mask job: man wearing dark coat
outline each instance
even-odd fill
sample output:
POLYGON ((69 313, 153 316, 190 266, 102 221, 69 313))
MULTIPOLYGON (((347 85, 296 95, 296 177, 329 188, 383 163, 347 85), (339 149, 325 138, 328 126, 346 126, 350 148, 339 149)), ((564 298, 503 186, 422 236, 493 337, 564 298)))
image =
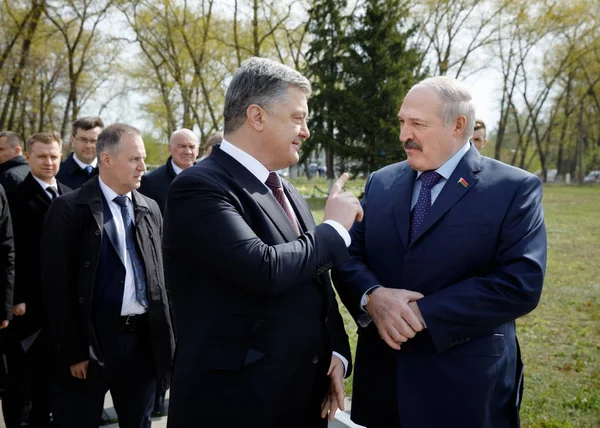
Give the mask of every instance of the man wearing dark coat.
POLYGON ((12 318, 13 294, 14 285, 15 257, 14 242, 11 216, 6 195, 4 188, 0 184, 0 329, 6 328, 12 318))
POLYGON ((7 192, 23 181, 30 170, 29 166, 25 158, 22 154, 23 148, 23 142, 20 136, 16 133, 10 131, 0 132, 0 183, 7 192))
POLYGON ((29 423, 37 428, 49 427, 49 411, 47 403, 47 393, 46 372, 43 362, 43 353, 45 313, 42 303, 40 276, 40 242, 45 215, 53 199, 71 190, 57 181, 55 177, 60 165, 62 142, 58 133, 36 133, 27 140, 26 158, 32 170, 20 184, 8 193, 15 238, 15 252, 19 255, 16 260, 15 287, 12 310, 15 317, 4 333, 5 351, 8 367, 8 385, 2 401, 3 413, 7 428, 20 427, 29 423))
POLYGON ((298 72, 276 62, 260 58, 253 58, 244 62, 234 75, 225 99, 225 136, 220 146, 214 148, 209 158, 184 171, 173 181, 167 197, 164 235, 165 273, 172 299, 178 347, 174 368, 168 422, 170 428, 222 427, 271 428, 325 428, 327 414, 332 418, 338 407, 343 408, 342 378, 350 372, 350 348, 327 271, 348 259, 347 228, 363 214, 358 201, 351 193, 341 191, 347 174, 335 184, 325 207, 325 222, 317 226, 304 199, 292 185, 279 179, 276 171, 298 162, 298 150, 302 140, 311 136, 306 124, 308 112, 307 99, 311 91, 310 82, 298 72), (195 415, 203 415, 200 424, 195 415))
POLYGON ((55 423, 65 428, 97 428, 105 393, 110 390, 121 428, 146 428, 151 426, 150 416, 157 384, 168 387, 174 348, 174 341, 164 281, 161 248, 162 218, 155 202, 136 191, 146 168, 144 161, 146 155, 140 131, 126 124, 115 124, 106 128, 98 137, 99 174, 79 189, 55 200, 48 213, 42 240, 42 283, 48 303, 49 334, 58 373, 53 393, 52 412, 55 423))
POLYGON ((62 163, 57 179, 72 189, 77 189, 98 173, 96 153, 96 145, 98 137, 104 128, 104 124, 100 117, 96 116, 84 117, 78 119, 72 123, 72 133, 70 139, 70 144, 73 151, 62 163))
POLYGON ((176 176, 182 171, 195 163, 199 152, 199 147, 197 138, 191 130, 183 128, 176 131, 171 135, 168 147, 170 155, 165 164, 153 171, 143 176, 141 185, 139 191, 157 202, 162 213, 163 212, 167 194, 171 183, 176 176))

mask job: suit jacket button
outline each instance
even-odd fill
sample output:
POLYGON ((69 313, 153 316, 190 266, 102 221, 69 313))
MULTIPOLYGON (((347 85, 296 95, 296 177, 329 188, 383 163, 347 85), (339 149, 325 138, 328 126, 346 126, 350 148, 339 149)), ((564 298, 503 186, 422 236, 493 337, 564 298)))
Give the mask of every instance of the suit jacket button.
POLYGON ((316 356, 314 356, 311 361, 313 364, 317 364, 319 361, 318 357, 316 356))
POLYGON ((79 303, 83 303, 84 299, 85 298, 81 297, 79 299, 79 303))
POLYGON ((99 236, 101 234, 100 230, 96 230, 95 233, 95 235, 99 236))
POLYGON ((90 266, 90 262, 88 261, 87 260, 84 264, 84 265, 86 268, 90 266))

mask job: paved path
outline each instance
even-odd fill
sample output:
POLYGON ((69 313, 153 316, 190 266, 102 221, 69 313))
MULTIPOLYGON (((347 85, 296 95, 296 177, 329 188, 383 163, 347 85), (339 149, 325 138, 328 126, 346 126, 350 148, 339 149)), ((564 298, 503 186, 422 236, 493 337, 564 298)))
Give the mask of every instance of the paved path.
MULTIPOLYGON (((328 428, 362 428, 362 427, 351 422, 350 418, 348 413, 337 412, 335 421, 329 423, 328 428)), ((110 416, 112 418, 116 418, 116 414, 113 408, 112 400, 109 393, 107 394, 105 400, 105 408, 110 416)), ((152 418, 152 428, 166 428, 168 416, 158 418, 152 418)), ((106 427, 107 428, 118 428, 118 424, 114 424, 106 427)), ((350 402, 346 401, 346 408, 350 408, 350 402)), ((281 428, 285 428, 285 421, 282 421, 281 428)), ((167 399, 165 404, 169 403, 167 399)), ((167 396, 168 398, 168 391, 167 396)))

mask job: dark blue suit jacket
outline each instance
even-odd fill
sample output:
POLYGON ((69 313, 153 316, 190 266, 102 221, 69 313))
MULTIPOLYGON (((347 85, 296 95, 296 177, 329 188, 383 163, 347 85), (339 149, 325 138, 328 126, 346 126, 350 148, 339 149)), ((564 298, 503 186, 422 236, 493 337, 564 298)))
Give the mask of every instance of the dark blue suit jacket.
POLYGON ((438 196, 414 240, 408 242, 411 200, 416 174, 406 162, 391 165, 373 173, 367 184, 363 203, 366 218, 352 228, 351 260, 333 272, 334 283, 344 303, 356 318, 365 313, 360 308, 360 296, 374 285, 418 291, 426 296, 418 304, 428 328, 403 345, 401 351, 394 351, 380 338, 374 323, 365 328, 360 328, 355 368, 352 414, 353 421, 363 425, 396 427, 388 422, 399 420, 402 428, 500 428, 517 426, 522 369, 515 332, 515 319, 533 310, 540 299, 546 261, 546 235, 541 203, 542 187, 538 178, 524 171, 482 156, 471 146, 438 196), (458 182, 462 178, 468 183, 466 187, 458 182))

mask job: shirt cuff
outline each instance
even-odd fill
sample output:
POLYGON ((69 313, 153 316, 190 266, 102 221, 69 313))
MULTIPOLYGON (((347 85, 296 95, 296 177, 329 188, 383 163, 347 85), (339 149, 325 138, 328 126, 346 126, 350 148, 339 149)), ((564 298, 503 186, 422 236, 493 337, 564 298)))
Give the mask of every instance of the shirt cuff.
POLYGON ((342 238, 344 241, 346 245, 346 247, 349 247, 351 243, 351 238, 347 230, 338 222, 334 220, 325 220, 324 223, 328 224, 334 228, 342 238))
POLYGON ((342 361, 344 365, 344 378, 346 378, 348 367, 348 360, 342 355, 337 352, 333 351, 332 354, 340 358, 342 361))

